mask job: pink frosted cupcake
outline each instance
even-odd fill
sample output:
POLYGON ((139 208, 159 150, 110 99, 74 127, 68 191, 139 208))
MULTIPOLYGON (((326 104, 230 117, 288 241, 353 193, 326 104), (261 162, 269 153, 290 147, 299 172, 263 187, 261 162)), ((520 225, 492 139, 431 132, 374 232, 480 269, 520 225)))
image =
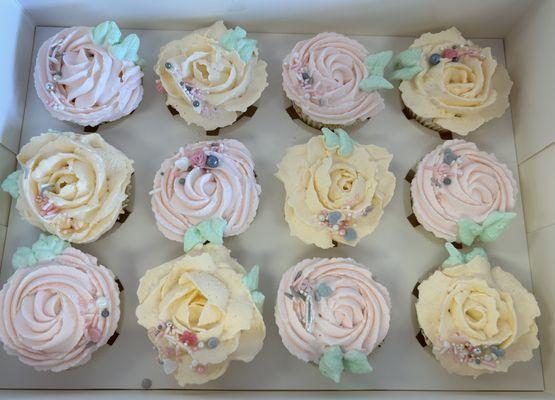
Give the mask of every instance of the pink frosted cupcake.
POLYGON ((96 126, 104 122, 113 121, 128 115, 134 111, 142 100, 143 92, 142 81, 143 73, 139 64, 141 60, 138 56, 139 38, 134 33, 124 38, 114 21, 107 21, 95 27, 73 27, 64 29, 44 42, 40 48, 37 56, 34 74, 35 87, 39 97, 52 116, 63 121, 69 121, 84 126, 96 126))
POLYGON ((411 187, 412 208, 419 223, 437 237, 450 242, 460 242, 469 246, 476 240, 487 242, 495 240, 516 214, 510 211, 515 207, 517 190, 517 185, 510 170, 493 155, 479 150, 475 144, 461 140, 448 140, 426 155, 418 165, 411 187))
POLYGON ((57 372, 84 364, 89 361, 94 351, 106 344, 115 331, 119 320, 120 312, 119 291, 113 273, 105 267, 98 264, 96 258, 71 247, 65 242, 54 236, 41 235, 39 240, 30 248, 22 247, 18 248, 12 259, 15 272, 0 291, 0 338, 7 353, 18 357, 21 362, 41 371, 46 370, 57 372))
POLYGON ((227 221, 224 236, 238 235, 246 230, 252 222, 256 214, 261 190, 256 180, 253 161, 249 150, 239 141, 232 139, 200 142, 179 148, 177 153, 163 162, 154 179, 151 202, 158 229, 169 239, 181 242, 187 230, 203 221, 219 217, 227 221))
POLYGON ((303 361, 317 363, 322 374, 338 383, 343 371, 359 374, 372 372, 372 368, 368 362, 367 357, 384 339, 389 329, 391 304, 389 294, 386 288, 374 280, 370 271, 364 266, 351 259, 343 258, 335 258, 329 259, 316 258, 304 260, 285 272, 280 282, 276 302, 275 317, 283 343, 290 353, 303 361))
MULTIPOLYGON (((302 120, 318 130, 324 126, 329 128, 344 127, 371 118, 384 109, 384 101, 376 89, 393 87, 386 81, 376 77, 384 86, 369 85, 365 79, 372 75, 383 75, 384 64, 375 71, 370 70, 374 60, 367 60, 369 53, 360 43, 341 34, 324 32, 312 38, 298 42, 290 53, 286 56, 282 66, 283 88, 302 120)), ((385 52, 388 57, 385 61, 386 65, 391 57, 391 52, 385 52)))

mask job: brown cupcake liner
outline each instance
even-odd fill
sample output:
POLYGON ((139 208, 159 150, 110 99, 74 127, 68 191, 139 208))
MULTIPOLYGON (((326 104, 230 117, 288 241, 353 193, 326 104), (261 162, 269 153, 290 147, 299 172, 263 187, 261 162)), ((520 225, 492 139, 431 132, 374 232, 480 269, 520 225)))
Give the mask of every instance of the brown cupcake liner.
POLYGON ((424 118, 417 115, 414 111, 404 104, 405 103, 401 100, 402 107, 403 107, 402 111, 406 118, 410 120, 414 120, 423 126, 436 132, 437 132, 442 140, 452 140, 454 133, 451 131, 446 129, 435 123, 429 118, 424 118))
POLYGON ((332 130, 339 128, 346 128, 346 125, 332 124, 325 124, 311 119, 308 115, 303 112, 301 108, 294 103, 292 103, 292 107, 293 107, 299 119, 309 126, 315 129, 320 130, 325 127, 332 130))

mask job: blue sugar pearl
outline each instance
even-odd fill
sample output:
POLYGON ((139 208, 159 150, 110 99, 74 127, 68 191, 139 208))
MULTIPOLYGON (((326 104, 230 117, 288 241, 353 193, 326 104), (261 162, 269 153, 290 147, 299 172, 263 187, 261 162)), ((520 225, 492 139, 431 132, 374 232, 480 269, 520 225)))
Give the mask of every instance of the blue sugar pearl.
POLYGON ((185 85, 185 88, 189 93, 192 89, 192 87, 188 85, 185 85))
POLYGON ((216 156, 212 155, 208 155, 207 159, 206 160, 206 166, 210 168, 214 168, 218 167, 219 163, 219 159, 216 156))
POLYGON ((334 225, 336 225, 340 220, 342 216, 342 214, 341 213, 337 211, 334 211, 328 214, 328 220, 329 224, 334 225))
POLYGON ((185 182, 185 178, 181 178, 178 180, 179 184, 183 185, 185 182))
POLYGON ((475 361, 476 364, 481 364, 481 360, 478 358, 476 358, 475 361))
POLYGON ((459 57, 453 57, 452 60, 452 62, 458 62, 459 61, 459 57))
POLYGON ((300 75, 302 75, 302 79, 304 80, 308 80, 310 77, 310 75, 308 73, 304 72, 300 75))
POLYGON ((449 177, 445 177, 447 178, 444 178, 443 183, 446 185, 450 185, 452 183, 450 178, 449 177))
POLYGON ((347 228, 345 232, 344 239, 348 241, 353 241, 357 239, 357 235, 356 231, 352 228, 347 228))
POLYGON ((210 349, 216 348, 218 344, 219 343, 217 338, 216 337, 212 337, 208 339, 207 343, 207 347, 210 349))
POLYGON ((446 164, 450 165, 450 164, 458 159, 458 157, 457 155, 453 153, 451 149, 445 149, 443 158, 443 162, 446 164))
POLYGON ((103 309, 105 310, 102 310, 101 315, 102 317, 107 318, 110 314, 108 310, 107 309, 103 309))
POLYGON ((174 67, 173 66, 170 62, 166 62, 165 64, 165 68, 169 70, 170 70, 174 67))
POLYGON ((441 55, 437 53, 435 53, 431 55, 429 59, 429 63, 432 65, 438 65, 441 60, 441 55))
POLYGON ((192 107, 196 107, 195 108, 200 106, 200 102, 198 100, 194 100, 196 101, 193 101, 192 105, 194 106, 192 107))

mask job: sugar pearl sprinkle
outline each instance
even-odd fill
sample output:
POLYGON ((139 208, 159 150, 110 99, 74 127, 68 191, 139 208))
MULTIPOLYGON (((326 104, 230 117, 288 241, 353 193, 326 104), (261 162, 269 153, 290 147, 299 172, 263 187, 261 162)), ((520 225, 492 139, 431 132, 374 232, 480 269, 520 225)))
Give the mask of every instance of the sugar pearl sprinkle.
POLYGON ((483 345, 473 346, 470 342, 456 343, 452 343, 446 340, 443 344, 443 352, 450 352, 458 362, 467 364, 484 365, 491 367, 495 367, 501 357, 502 358, 505 354, 505 350, 496 345, 483 345))
MULTIPOLYGON (((327 227, 347 241, 352 241, 356 240, 357 236, 356 230, 352 227, 356 226, 352 221, 353 214, 349 212, 347 213, 343 213, 339 211, 332 211, 322 210, 318 216, 318 220, 321 225, 327 227)), ((365 216, 371 211, 371 207, 367 207, 361 215, 365 216), (370 208, 368 212, 365 211, 370 208)))

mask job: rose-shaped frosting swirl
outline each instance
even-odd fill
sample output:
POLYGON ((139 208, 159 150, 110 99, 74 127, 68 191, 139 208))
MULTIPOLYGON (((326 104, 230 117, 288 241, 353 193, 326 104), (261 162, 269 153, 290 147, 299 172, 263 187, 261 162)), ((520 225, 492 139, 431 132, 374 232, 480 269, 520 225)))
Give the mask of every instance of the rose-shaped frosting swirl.
POLYGON ((371 145, 363 145, 355 143, 353 153, 344 158, 334 149, 327 149, 323 136, 319 136, 311 139, 307 144, 290 148, 278 166, 277 176, 284 184, 286 192, 285 208, 285 217, 293 234, 306 243, 316 245, 322 248, 332 247, 334 241, 355 246, 361 238, 371 233, 376 228, 383 213, 384 208, 392 198, 395 186, 395 177, 388 169, 392 156, 386 149, 371 145))
POLYGON ((536 300, 517 280, 514 276, 497 267, 492 268, 485 258, 478 256, 467 263, 437 271, 418 286, 419 296, 416 308, 419 323, 425 336, 431 341, 434 355, 449 372, 465 375, 477 376, 487 372, 506 371, 513 363, 532 359, 532 350, 538 347, 536 318, 540 313, 536 300))
POLYGON ((228 31, 223 22, 219 21, 209 27, 197 30, 182 39, 173 41, 162 47, 154 70, 159 77, 162 87, 167 93, 166 103, 178 110, 182 118, 207 130, 214 129, 232 124, 238 116, 257 100, 267 85, 266 63, 258 58, 258 51, 255 47, 252 57, 247 61, 243 60, 237 51, 230 51, 223 47, 219 40, 228 31))
POLYGON ((34 74, 35 86, 38 95, 52 116, 59 119, 73 122, 78 124, 95 126, 103 122, 116 120, 129 114, 137 108, 142 99, 143 93, 142 81, 143 73, 140 67, 132 62, 116 58, 107 47, 94 43, 92 36, 92 27, 73 27, 64 29, 49 39, 40 47, 37 57, 34 74))
POLYGON ((49 132, 33 138, 21 150, 17 158, 24 171, 20 178, 20 195, 17 201, 17 209, 28 222, 69 242, 86 243, 94 241, 113 226, 122 210, 127 196, 126 190, 130 182, 133 171, 132 162, 121 152, 106 142, 97 134, 82 135, 69 132, 49 132))
POLYGON ((276 303, 275 316, 281 338, 285 346, 293 355, 306 362, 318 362, 326 347, 339 346, 344 353, 354 349, 368 355, 383 341, 389 329, 390 317, 390 298, 387 289, 375 281, 367 268, 351 259, 338 258, 328 259, 315 258, 303 260, 284 274, 280 282, 276 303), (307 298, 312 295, 312 312, 313 318, 312 327, 308 327, 307 314, 307 298))
POLYGON ((321 33, 310 39, 298 42, 290 53, 286 56, 282 67, 283 87, 286 94, 302 111, 312 119, 318 122, 329 125, 349 125, 361 120, 365 120, 375 115, 384 108, 384 101, 377 91, 366 92, 359 89, 359 83, 369 75, 363 60, 369 55, 367 51, 360 43, 338 33, 321 33))
POLYGON ((465 135, 476 129, 484 123, 503 114, 509 105, 508 98, 512 83, 505 68, 492 57, 490 48, 480 48, 464 38, 455 27, 435 34, 428 33, 423 35, 412 44, 410 48, 418 48, 423 51, 419 66, 424 69, 411 80, 403 81, 400 86, 403 102, 420 117, 430 120, 441 127, 461 135, 465 135), (430 63, 430 57, 435 54, 440 57, 437 64, 430 63))
POLYGON ((254 219, 259 204, 260 187, 257 183, 254 173, 254 164, 250 152, 242 143, 233 139, 223 139, 225 140, 201 142, 183 147, 173 156, 165 160, 155 177, 151 204, 159 229, 169 239, 181 242, 187 229, 203 221, 216 217, 221 217, 227 221, 225 236, 237 235, 245 231, 254 219), (211 157, 218 159, 216 167, 208 166, 211 157))
POLYGON ((57 372, 84 364, 89 360, 93 352, 105 344, 114 333, 120 316, 119 303, 119 292, 113 273, 105 267, 97 265, 97 259, 74 248, 68 248, 49 261, 42 261, 32 267, 18 269, 8 280, 0 292, 0 338, 8 354, 15 355, 24 363, 38 370, 49 370, 57 372))
POLYGON ((138 290, 139 304, 136 311, 138 322, 149 331, 149 337, 157 348, 166 373, 173 373, 180 385, 203 383, 217 378, 223 374, 232 360, 251 361, 260 350, 265 336, 265 326, 261 315, 254 303, 250 293, 243 281, 246 272, 229 254, 229 250, 222 246, 208 244, 176 259, 147 271, 140 281, 138 290))
POLYGON ((416 174, 411 184, 411 193, 414 213, 421 225, 436 236, 449 241, 457 241, 458 220, 464 218, 481 224, 492 211, 506 212, 514 208, 517 186, 512 174, 505 164, 500 163, 494 155, 479 150, 475 144, 461 140, 446 141, 424 157, 417 167, 416 174))

